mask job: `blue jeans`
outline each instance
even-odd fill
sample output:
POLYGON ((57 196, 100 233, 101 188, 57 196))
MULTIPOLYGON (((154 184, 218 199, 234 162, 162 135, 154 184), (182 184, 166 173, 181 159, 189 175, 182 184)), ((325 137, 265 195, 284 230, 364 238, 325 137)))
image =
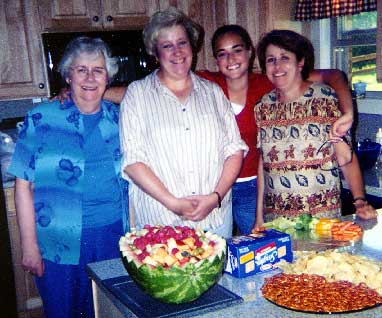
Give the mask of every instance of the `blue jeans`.
POLYGON ((232 199, 233 219, 240 233, 244 235, 250 234, 253 227, 255 223, 256 214, 257 194, 257 178, 251 180, 242 182, 236 182, 232 187, 232 199))
POLYGON ((123 229, 122 220, 113 224, 105 226, 93 228, 86 228, 82 230, 81 247, 81 253, 78 265, 72 265, 58 264, 44 259, 44 274, 41 278, 35 277, 36 284, 43 302, 45 318, 93 318, 94 316, 92 293, 90 281, 86 272, 87 263, 120 257, 119 246, 118 241, 123 234, 123 229))

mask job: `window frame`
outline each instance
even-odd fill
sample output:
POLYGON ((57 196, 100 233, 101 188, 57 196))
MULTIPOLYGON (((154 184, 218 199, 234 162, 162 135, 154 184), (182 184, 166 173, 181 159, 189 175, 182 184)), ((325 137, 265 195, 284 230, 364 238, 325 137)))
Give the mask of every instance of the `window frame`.
MULTIPOLYGON (((376 37, 377 29, 373 28, 365 30, 349 31, 342 32, 342 34, 349 35, 349 38, 338 39, 338 29, 342 26, 338 26, 340 17, 335 18, 330 18, 330 32, 329 30, 330 38, 330 53, 331 51, 330 63, 331 67, 336 68, 339 67, 335 64, 336 60, 336 54, 335 47, 350 47, 355 45, 368 45, 372 44, 376 45, 376 37), (353 34, 359 35, 360 37, 355 43, 353 38, 350 36, 353 34)), ((382 91, 375 91, 367 90, 367 98, 382 99, 382 91)))

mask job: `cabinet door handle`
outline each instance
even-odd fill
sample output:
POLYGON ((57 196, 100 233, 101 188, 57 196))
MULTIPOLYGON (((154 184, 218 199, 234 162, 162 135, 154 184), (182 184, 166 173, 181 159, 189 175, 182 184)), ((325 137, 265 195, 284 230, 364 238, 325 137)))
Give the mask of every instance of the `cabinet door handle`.
POLYGON ((45 86, 44 83, 39 83, 38 87, 41 89, 44 89, 45 86))
POLYGON ((98 22, 99 21, 99 17, 98 16, 94 16, 93 19, 94 22, 98 22))
POLYGON ((113 21, 113 17, 109 15, 108 17, 107 15, 107 20, 108 22, 112 22, 113 21))

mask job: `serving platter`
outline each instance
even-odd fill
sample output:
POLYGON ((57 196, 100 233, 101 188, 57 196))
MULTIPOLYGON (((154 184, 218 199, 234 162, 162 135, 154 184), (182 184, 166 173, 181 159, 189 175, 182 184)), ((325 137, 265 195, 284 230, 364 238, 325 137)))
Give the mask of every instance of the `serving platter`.
POLYGON ((301 274, 289 274, 281 273, 265 279, 264 285, 260 289, 264 298, 276 305, 280 307, 295 311, 318 314, 338 314, 356 312, 380 306, 382 302, 382 296, 376 291, 364 284, 355 284, 345 281, 337 281, 333 282, 327 281, 325 277, 319 275, 301 274))
POLYGON ((313 314, 331 315, 334 314, 344 314, 360 312, 371 309, 381 306, 381 304, 377 304, 370 306, 366 306, 363 308, 355 310, 343 311, 334 311, 330 312, 326 311, 312 311, 296 309, 294 308, 285 306, 278 304, 272 300, 265 297, 264 297, 266 300, 275 305, 279 307, 297 312, 313 314))

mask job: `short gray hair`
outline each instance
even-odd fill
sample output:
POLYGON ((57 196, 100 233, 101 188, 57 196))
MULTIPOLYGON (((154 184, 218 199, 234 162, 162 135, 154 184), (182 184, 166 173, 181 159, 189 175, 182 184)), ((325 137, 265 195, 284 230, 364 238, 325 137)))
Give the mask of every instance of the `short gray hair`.
POLYGON ((189 39, 192 48, 195 53, 199 47, 199 38, 202 30, 201 26, 194 22, 186 15, 182 12, 178 10, 174 7, 170 7, 163 11, 158 11, 152 15, 149 22, 145 27, 143 31, 143 39, 147 53, 150 55, 157 57, 157 40, 159 33, 162 29, 178 25, 182 26, 185 30, 189 39))
POLYGON ((105 64, 109 82, 110 83, 118 71, 117 59, 111 56, 111 51, 109 47, 102 39, 98 38, 92 38, 85 36, 79 36, 70 41, 66 47, 62 57, 58 65, 58 71, 61 75, 64 80, 69 77, 73 61, 83 53, 97 56, 102 55, 105 60, 105 64))

